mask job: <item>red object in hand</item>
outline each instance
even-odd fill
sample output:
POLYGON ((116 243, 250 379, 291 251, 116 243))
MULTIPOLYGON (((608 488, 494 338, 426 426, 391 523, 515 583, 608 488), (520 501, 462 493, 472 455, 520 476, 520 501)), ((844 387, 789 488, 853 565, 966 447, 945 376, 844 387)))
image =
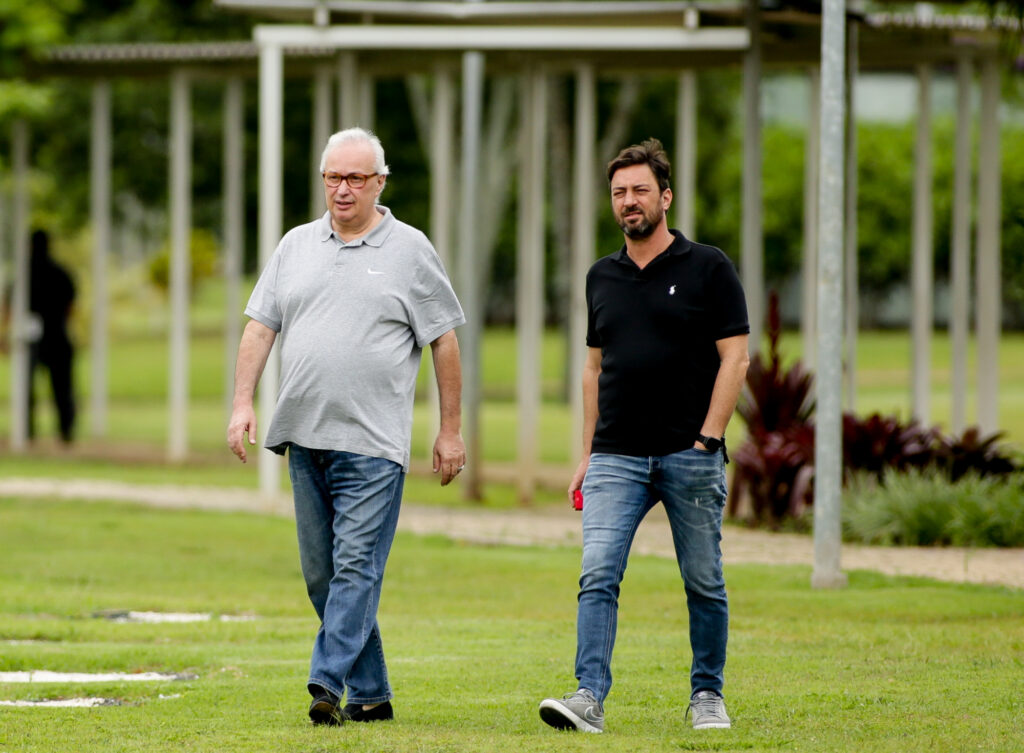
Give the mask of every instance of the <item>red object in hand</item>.
POLYGON ((575 510, 582 510, 583 506, 583 495, 581 490, 578 489, 573 491, 573 506, 575 510))

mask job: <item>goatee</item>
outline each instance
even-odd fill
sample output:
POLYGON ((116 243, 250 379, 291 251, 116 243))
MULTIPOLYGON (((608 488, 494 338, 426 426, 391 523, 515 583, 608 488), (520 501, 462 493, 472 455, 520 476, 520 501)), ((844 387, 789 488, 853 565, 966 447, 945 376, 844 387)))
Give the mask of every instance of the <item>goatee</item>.
POLYGON ((619 224, 625 236, 633 240, 643 239, 652 235, 656 226, 645 218, 639 224, 632 226, 624 222, 619 224))

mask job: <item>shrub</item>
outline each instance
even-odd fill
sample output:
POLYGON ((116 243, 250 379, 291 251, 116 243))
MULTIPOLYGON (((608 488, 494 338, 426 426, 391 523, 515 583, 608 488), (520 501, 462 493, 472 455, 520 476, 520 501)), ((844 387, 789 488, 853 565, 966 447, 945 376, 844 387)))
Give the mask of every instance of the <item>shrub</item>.
POLYGON ((998 432, 986 437, 982 436, 978 427, 970 427, 959 437, 938 437, 935 462, 945 470, 951 480, 955 481, 971 471, 982 476, 1009 474, 1017 468, 1012 458, 997 443, 1004 433, 998 432))
POLYGON ((883 473, 881 481, 872 474, 856 475, 844 500, 842 516, 844 537, 849 540, 873 544, 988 546, 1024 546, 1024 474, 1000 478, 967 474, 955 483, 936 470, 913 470, 906 472, 889 469, 883 473))
MULTIPOLYGON (((768 339, 767 358, 760 353, 753 355, 737 411, 748 427, 748 438, 732 454, 735 464, 727 514, 737 517, 741 500, 749 500, 753 523, 777 528, 788 520, 797 521, 813 503, 814 451, 813 400, 811 394, 813 378, 798 361, 786 368, 778 351, 781 331, 778 296, 773 292, 770 297, 766 331, 768 339)), ((921 509, 903 498, 915 495, 903 487, 894 489, 884 524, 872 520, 873 510, 860 512, 866 536, 892 539, 888 543, 948 543, 958 529, 946 529, 955 512, 943 508, 942 499, 951 494, 965 498, 967 488, 951 491, 946 487, 969 474, 979 477, 999 477, 1013 472, 1019 467, 999 443, 1002 433, 984 437, 976 427, 967 429, 961 436, 945 436, 935 427, 923 427, 913 420, 904 424, 898 417, 875 414, 862 419, 850 413, 843 416, 843 476, 845 484, 856 474, 871 476, 876 488, 888 487, 899 472, 928 470, 943 487, 937 490, 932 509, 921 509), (904 520, 898 509, 915 517, 915 521, 904 520)), ((977 512, 978 521, 963 523, 964 530, 977 531, 983 513, 977 512)), ((999 519, 1016 520, 1012 502, 1008 513, 999 519)), ((1000 537, 995 531, 982 538, 993 543, 1000 537)), ((961 517, 973 508, 965 507, 961 517)))
POLYGON ((784 430, 762 433, 757 441, 749 439, 732 454, 736 466, 730 498, 730 515, 736 515, 738 502, 743 494, 748 494, 755 522, 777 528, 783 520, 800 518, 813 501, 813 473, 814 431, 810 424, 794 424, 784 430))
MULTIPOLYGON (((190 290, 193 294, 198 284, 203 281, 212 278, 217 272, 218 243, 210 232, 202 229, 193 229, 190 235, 190 261, 189 266, 190 290)), ((157 288, 166 293, 170 283, 170 250, 168 242, 150 261, 148 269, 150 282, 157 288)))
POLYGON ((884 472, 888 469, 906 470, 912 468, 922 468, 934 463, 935 457, 934 447, 939 435, 938 429, 923 429, 915 420, 904 426, 897 417, 873 414, 864 420, 847 412, 843 417, 843 448, 844 478, 855 472, 870 472, 881 482, 884 472))
POLYGON ((767 359, 759 353, 752 356, 743 393, 736 409, 748 427, 748 439, 732 453, 736 465, 729 504, 729 515, 736 516, 740 499, 746 495, 750 502, 754 518, 758 523, 776 526, 785 518, 798 518, 812 501, 814 430, 810 420, 814 407, 811 391, 813 379, 799 361, 789 367, 783 365, 779 349, 781 326, 778 296, 773 291, 770 296, 766 332, 769 343, 767 359))

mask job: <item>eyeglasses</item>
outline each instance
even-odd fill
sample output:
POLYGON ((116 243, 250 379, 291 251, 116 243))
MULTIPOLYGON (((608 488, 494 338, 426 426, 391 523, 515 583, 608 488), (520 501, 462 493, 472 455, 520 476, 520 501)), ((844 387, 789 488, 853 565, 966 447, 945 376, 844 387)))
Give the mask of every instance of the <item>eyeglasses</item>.
POLYGON ((359 173, 352 173, 347 175, 331 172, 323 172, 322 176, 325 183, 328 187, 335 188, 339 187, 343 182, 347 182, 350 188, 355 189, 362 188, 370 177, 376 176, 380 173, 363 174, 359 173))

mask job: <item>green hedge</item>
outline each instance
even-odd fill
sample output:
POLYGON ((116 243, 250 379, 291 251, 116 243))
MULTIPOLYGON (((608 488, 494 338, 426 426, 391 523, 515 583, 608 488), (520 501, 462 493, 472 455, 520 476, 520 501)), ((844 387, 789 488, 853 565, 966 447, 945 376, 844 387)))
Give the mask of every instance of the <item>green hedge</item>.
POLYGON ((883 485, 865 475, 857 479, 845 497, 842 511, 844 536, 847 540, 871 544, 932 545, 948 545, 978 547, 1024 547, 1024 472, 1001 478, 966 476, 953 484, 936 472, 894 472, 886 472, 883 485))

